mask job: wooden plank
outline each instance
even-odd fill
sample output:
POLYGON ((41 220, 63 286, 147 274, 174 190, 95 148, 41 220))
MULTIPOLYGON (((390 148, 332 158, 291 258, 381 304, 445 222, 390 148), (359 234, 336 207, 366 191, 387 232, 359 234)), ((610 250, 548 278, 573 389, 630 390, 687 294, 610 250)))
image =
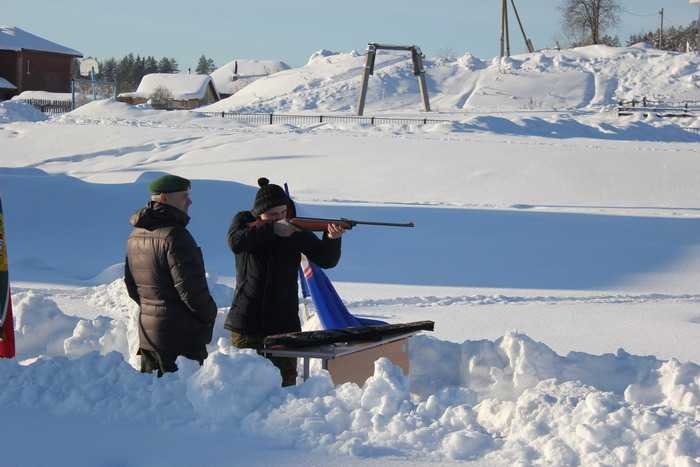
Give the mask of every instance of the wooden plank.
POLYGON ((405 375, 408 376, 410 371, 408 351, 408 339, 404 338, 396 341, 390 342, 364 350, 336 358, 328 361, 328 370, 335 385, 352 382, 362 386, 368 378, 373 375, 375 361, 380 358, 387 358, 402 369, 405 375))

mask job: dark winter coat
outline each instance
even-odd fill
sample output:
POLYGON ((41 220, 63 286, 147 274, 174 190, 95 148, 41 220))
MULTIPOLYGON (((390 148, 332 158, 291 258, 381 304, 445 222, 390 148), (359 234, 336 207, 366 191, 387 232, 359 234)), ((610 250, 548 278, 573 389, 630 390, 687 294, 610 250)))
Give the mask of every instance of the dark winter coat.
POLYGON ((140 347, 147 350, 188 356, 192 358, 205 352, 205 345, 211 341, 214 322, 217 314, 217 307, 209 292, 201 250, 185 227, 189 221, 187 214, 174 207, 151 201, 147 206, 134 214, 129 221, 134 227, 127 243, 127 254, 125 270, 125 280, 129 296, 140 305, 139 324, 140 347))
POLYGON ((233 302, 225 323, 225 328, 246 335, 264 336, 274 334, 297 331, 301 330, 298 314, 298 269, 302 252, 312 262, 323 268, 332 268, 338 263, 341 253, 341 239, 329 239, 325 233, 322 240, 311 232, 297 232, 288 237, 275 236, 272 223, 263 223, 253 226, 248 225, 256 219, 249 211, 239 212, 234 218, 227 235, 229 246, 235 255, 236 269, 236 288, 233 302))

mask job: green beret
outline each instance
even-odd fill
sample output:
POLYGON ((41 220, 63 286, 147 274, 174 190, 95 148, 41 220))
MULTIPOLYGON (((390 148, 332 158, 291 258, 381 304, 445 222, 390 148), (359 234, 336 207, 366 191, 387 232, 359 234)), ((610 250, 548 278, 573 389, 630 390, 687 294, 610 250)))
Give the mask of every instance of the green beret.
POLYGON ((192 184, 188 179, 173 175, 164 175, 151 182, 148 187, 151 193, 155 194, 177 192, 189 190, 192 184))

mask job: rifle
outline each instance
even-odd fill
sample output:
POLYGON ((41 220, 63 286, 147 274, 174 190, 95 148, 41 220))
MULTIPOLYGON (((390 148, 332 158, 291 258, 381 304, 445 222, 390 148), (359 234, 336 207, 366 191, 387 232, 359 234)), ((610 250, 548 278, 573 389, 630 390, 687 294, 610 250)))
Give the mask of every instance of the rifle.
MULTIPOLYGON (((321 232, 326 232, 330 224, 338 225, 347 231, 357 225, 383 226, 388 227, 400 227, 411 228, 416 226, 413 222, 405 223, 396 223, 378 222, 354 220, 345 218, 335 219, 314 218, 304 217, 293 217, 287 219, 287 222, 302 230, 321 232)), ((256 220, 248 225, 258 225, 264 222, 271 222, 269 221, 256 220)))

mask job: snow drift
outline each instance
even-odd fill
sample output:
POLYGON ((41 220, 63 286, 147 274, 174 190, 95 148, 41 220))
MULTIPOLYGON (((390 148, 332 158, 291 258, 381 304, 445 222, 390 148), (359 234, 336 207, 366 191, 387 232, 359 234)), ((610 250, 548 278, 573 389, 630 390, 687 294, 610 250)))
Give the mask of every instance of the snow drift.
POLYGON ((10 100, 8 101, 0 102, 0 123, 10 123, 20 121, 37 122, 47 120, 47 116, 35 107, 27 103, 22 102, 20 101, 10 100))
MULTIPOLYGON (((422 336, 412 339, 409 348, 412 371, 409 379, 386 359, 376 361, 374 375, 361 387, 351 383, 334 387, 327 372, 320 370, 304 384, 288 389, 280 388, 280 374, 270 362, 251 351, 234 349, 220 337, 202 367, 184 359, 177 360, 181 371, 158 378, 137 373, 125 360, 134 349, 128 349, 128 316, 81 320, 63 315, 53 301, 23 292, 15 296, 18 306, 18 344, 25 356, 37 354, 23 365, 8 360, 0 361, 0 410, 15 407, 48 411, 53 414, 91 416, 104 422, 118 421, 129 422, 149 421, 163 426, 204 424, 214 430, 233 428, 268 438, 279 446, 320 450, 363 457, 392 456, 433 459, 482 459, 500 463, 538 463, 550 465, 627 465, 696 465, 700 460, 700 366, 675 360, 663 362, 651 357, 635 357, 620 350, 617 354, 597 356, 577 352, 561 357, 545 345, 513 331, 494 341, 467 341, 460 344, 422 336), (56 344, 64 337, 65 354, 73 358, 44 356, 56 349, 35 345, 35 336, 54 336, 46 341, 56 344), (40 321, 44 327, 30 335, 22 330, 40 321), (67 330, 78 321, 71 335, 67 330)), ((114 307, 114 299, 124 295, 117 282, 92 290, 103 306, 114 307)))
MULTIPOLYGON (((468 53, 458 58, 436 58, 425 60, 432 110, 445 111, 507 111, 597 108, 616 104, 618 100, 645 97, 672 100, 700 100, 698 67, 700 60, 696 54, 682 54, 641 47, 614 48, 599 45, 566 50, 549 50, 488 61, 481 60, 468 53)), ((355 108, 359 93, 361 76, 366 56, 359 52, 337 53, 324 50, 313 54, 305 66, 273 75, 253 83, 229 98, 205 108, 212 111, 350 111, 355 108)), ((377 55, 374 74, 370 79, 367 101, 367 111, 416 111, 420 109, 419 91, 409 54, 382 52, 377 55)))

